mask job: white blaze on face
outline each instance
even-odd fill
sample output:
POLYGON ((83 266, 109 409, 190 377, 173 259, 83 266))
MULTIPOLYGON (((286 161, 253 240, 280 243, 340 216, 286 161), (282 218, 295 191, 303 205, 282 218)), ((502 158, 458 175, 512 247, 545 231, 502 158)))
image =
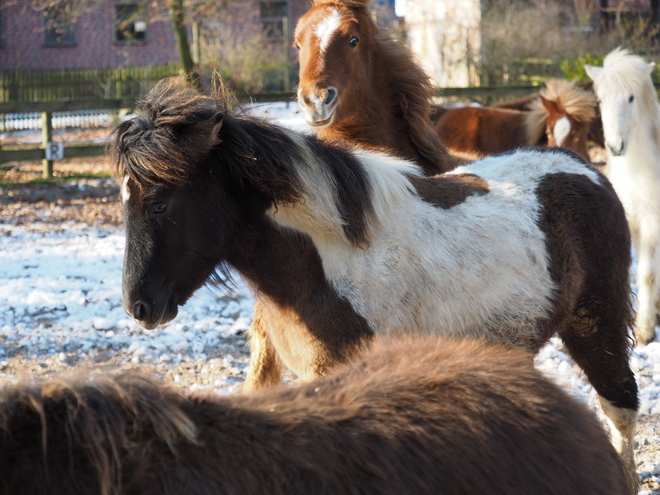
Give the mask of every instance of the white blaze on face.
POLYGON ((127 174, 123 179, 121 189, 121 198, 122 204, 124 204, 129 200, 130 196, 130 191, 128 187, 129 176, 127 174))
POLYGON ((571 129, 571 125, 567 117, 562 117, 556 121, 553 129, 553 133, 556 141, 556 146, 561 146, 564 140, 568 135, 571 129))
POLYGON ((314 32, 319 39, 320 52, 323 53, 327 48, 335 32, 338 28, 340 24, 341 15, 336 9, 332 9, 325 18, 322 19, 316 26, 314 32))

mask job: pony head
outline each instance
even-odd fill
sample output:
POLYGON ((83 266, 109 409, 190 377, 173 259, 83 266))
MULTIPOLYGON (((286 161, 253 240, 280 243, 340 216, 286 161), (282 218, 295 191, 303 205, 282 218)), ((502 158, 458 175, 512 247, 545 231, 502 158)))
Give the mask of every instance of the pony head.
POLYGON ((369 86, 369 71, 370 65, 369 42, 379 32, 369 13, 368 0, 361 1, 343 0, 317 0, 309 11, 299 20, 295 32, 295 45, 299 49, 300 77, 298 92, 298 101, 305 119, 310 126, 318 130, 328 126, 338 117, 342 110, 338 102, 357 97, 352 89, 360 86, 363 90, 369 86))
POLYGON ((126 244, 122 282, 124 310, 144 328, 152 329, 175 318, 179 309, 196 290, 208 281, 222 284, 229 278, 225 263, 235 248, 235 240, 250 215, 261 216, 277 197, 278 204, 289 204, 298 198, 298 178, 294 170, 285 171, 293 159, 301 161, 285 132, 248 116, 234 115, 226 109, 227 102, 223 95, 206 96, 186 86, 180 77, 160 81, 137 108, 137 116, 117 126, 111 148, 118 175, 122 181, 121 197, 126 231, 126 244))
POLYGON ((594 93, 581 88, 574 82, 557 79, 548 80, 546 85, 539 93, 538 98, 530 103, 530 111, 527 115, 527 125, 531 143, 538 142, 544 132, 547 137, 547 144, 552 147, 557 146, 570 149, 576 152, 589 163, 587 140, 590 124, 596 115, 597 99, 594 93))
POLYGON ((608 54, 604 60, 603 67, 585 65, 585 70, 594 83, 594 88, 599 100, 603 126, 606 148, 614 156, 620 156, 625 154, 636 126, 642 119, 643 113, 654 106, 658 100, 650 76, 655 64, 645 62, 641 57, 631 54, 628 50, 617 48, 608 54))

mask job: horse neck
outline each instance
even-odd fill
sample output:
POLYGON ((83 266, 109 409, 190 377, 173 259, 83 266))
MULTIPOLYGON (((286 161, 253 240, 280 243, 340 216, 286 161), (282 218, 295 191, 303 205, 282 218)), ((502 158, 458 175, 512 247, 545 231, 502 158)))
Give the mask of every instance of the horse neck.
POLYGON ((353 113, 336 124, 318 134, 323 140, 341 140, 357 144, 365 148, 389 152, 401 157, 415 162, 429 175, 443 173, 456 167, 459 163, 455 157, 451 156, 431 128, 430 117, 431 109, 429 96, 422 86, 425 76, 409 57, 407 53, 399 51, 393 55, 387 50, 387 44, 396 43, 383 35, 374 39, 374 48, 372 54, 372 68, 377 77, 373 77, 372 85, 361 85, 353 90, 350 101, 363 110, 353 113), (419 71, 419 84, 415 85, 404 78, 414 72, 419 71), (397 70, 392 64, 402 64, 411 70, 397 70), (422 115, 418 112, 408 111, 413 106, 421 111, 422 115))
POLYGON ((660 178, 660 104, 656 99, 647 105, 642 106, 644 114, 632 130, 629 147, 629 156, 635 157, 632 164, 636 167, 648 167, 654 169, 656 176, 660 178))

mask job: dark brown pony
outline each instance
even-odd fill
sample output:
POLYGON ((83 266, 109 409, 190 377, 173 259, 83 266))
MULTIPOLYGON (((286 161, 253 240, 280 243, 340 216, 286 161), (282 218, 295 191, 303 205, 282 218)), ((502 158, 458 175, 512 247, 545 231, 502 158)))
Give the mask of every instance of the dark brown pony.
POLYGON ((455 167, 460 161, 450 155, 430 128, 430 100, 435 92, 428 76, 415 61, 411 52, 402 44, 387 34, 379 31, 368 9, 369 0, 315 0, 311 9, 299 20, 295 32, 295 43, 299 50, 300 74, 298 101, 307 122, 322 140, 329 142, 340 141, 382 151, 387 151, 416 162, 429 175, 445 172, 455 167))
POLYGON ((497 154, 519 148, 531 146, 560 146, 574 151, 589 163, 587 140, 591 120, 595 117, 597 102, 594 93, 579 88, 575 83, 562 80, 550 80, 539 94, 533 98, 521 100, 528 110, 496 107, 462 107, 435 111, 434 130, 452 152, 474 158, 497 154))
POLYGON ((322 379, 247 396, 222 397, 210 394, 185 394, 136 375, 56 377, 42 383, 4 386, 0 394, 0 493, 6 495, 108 495, 131 494, 153 495, 252 494, 286 495, 361 494, 455 494, 620 495, 627 490, 620 461, 593 413, 534 370, 529 356, 469 341, 459 342, 432 340, 377 343, 365 356, 322 379))
POLYGON ((630 236, 623 208, 607 179, 568 150, 553 148, 519 151, 487 159, 429 179, 411 162, 375 152, 350 150, 247 116, 226 111, 223 101, 183 87, 180 80, 164 80, 151 91, 134 118, 118 125, 113 145, 114 160, 122 180, 122 200, 127 228, 123 283, 124 309, 148 330, 171 321, 190 296, 205 283, 221 282, 229 266, 247 280, 263 309, 251 335, 252 357, 248 383, 252 388, 279 382, 283 365, 307 381, 324 374, 349 357, 376 333, 469 336, 537 352, 556 332, 597 391, 604 411, 616 427, 615 444, 632 476, 634 472, 632 443, 638 403, 635 377, 629 365, 630 327, 633 317, 629 286, 630 236))

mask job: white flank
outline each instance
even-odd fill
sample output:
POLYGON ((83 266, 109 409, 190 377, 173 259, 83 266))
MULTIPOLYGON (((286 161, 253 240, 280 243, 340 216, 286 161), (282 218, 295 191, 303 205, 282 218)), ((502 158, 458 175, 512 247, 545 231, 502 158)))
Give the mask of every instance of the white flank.
POLYGON ((324 53, 328 46, 334 34, 340 25, 341 15, 336 9, 331 9, 326 17, 321 20, 317 25, 314 32, 319 39, 319 45, 321 53, 324 53))
POLYGON ((553 133, 556 141, 556 146, 562 146, 565 139, 568 135, 571 129, 571 124, 567 117, 562 117, 556 121, 553 129, 553 133))

